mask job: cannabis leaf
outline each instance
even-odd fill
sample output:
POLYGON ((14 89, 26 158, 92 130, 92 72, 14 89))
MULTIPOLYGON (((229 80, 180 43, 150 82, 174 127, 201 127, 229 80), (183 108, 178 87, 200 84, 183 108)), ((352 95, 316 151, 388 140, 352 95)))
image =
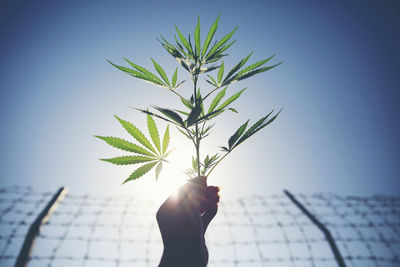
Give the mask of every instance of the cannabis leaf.
POLYGON ((134 180, 139 178, 151 170, 157 163, 158 162, 153 162, 146 164, 140 167, 133 172, 123 183, 124 184, 129 181, 134 180))
POLYGON ((156 156, 156 155, 137 145, 123 139, 115 137, 110 137, 98 136, 96 135, 94 136, 104 141, 110 145, 119 149, 144 155, 151 156, 156 156))
POLYGON ((274 111, 272 111, 265 116, 260 119, 255 123, 245 132, 246 128, 248 124, 249 120, 245 123, 241 125, 235 133, 229 138, 228 143, 228 148, 222 149, 230 152, 231 151, 240 144, 246 140, 257 132, 265 127, 271 123, 275 120, 282 110, 281 108, 281 110, 268 120, 268 119, 273 112, 274 111))
POLYGON ((147 117, 147 124, 149 132, 150 135, 152 140, 158 151, 159 152, 161 152, 160 141, 160 140, 157 128, 155 122, 152 117, 148 114, 147 117))
POLYGON ((212 26, 211 27, 208 33, 205 41, 204 42, 202 52, 202 56, 204 59, 204 56, 208 49, 210 43, 218 27, 218 23, 219 19, 220 16, 218 16, 216 20, 212 26))
POLYGON ((158 74, 160 75, 161 79, 151 72, 145 68, 138 65, 132 62, 125 58, 123 59, 135 69, 131 69, 123 66, 117 65, 108 60, 109 63, 118 69, 132 76, 161 87, 167 88, 172 90, 177 88, 185 81, 182 81, 176 85, 177 79, 177 68, 173 74, 172 83, 172 87, 165 72, 163 68, 156 62, 151 57, 151 60, 158 74))
POLYGON ((210 157, 208 154, 205 158, 203 164, 202 163, 203 168, 201 172, 202 175, 205 175, 207 171, 211 168, 216 164, 217 164, 217 160, 221 157, 217 154, 214 155, 210 157))
POLYGON ((251 52, 250 54, 235 65, 228 73, 222 81, 224 70, 224 65, 222 64, 218 73, 217 82, 212 76, 208 76, 210 80, 207 80, 207 82, 218 88, 249 78, 255 75, 269 70, 283 63, 283 61, 273 65, 261 68, 264 64, 271 60, 275 55, 275 54, 268 58, 257 62, 246 67, 240 70, 245 64, 254 52, 251 52))
POLYGON ((118 165, 131 165, 145 163, 147 163, 134 171, 123 183, 139 178, 148 172, 157 164, 156 171, 156 178, 157 180, 162 168, 162 161, 169 155, 170 151, 167 152, 170 138, 169 133, 169 126, 167 125, 164 135, 161 148, 161 144, 157 126, 151 115, 147 114, 147 125, 150 136, 154 146, 150 142, 142 132, 130 122, 123 120, 116 116, 115 116, 120 123, 131 136, 143 146, 140 146, 120 138, 112 137, 94 136, 104 141, 110 145, 119 149, 135 153, 140 155, 125 155, 123 156, 105 159, 100 160, 108 162, 118 165))
POLYGON ((118 157, 107 159, 100 159, 104 161, 110 162, 117 165, 125 165, 136 164, 145 162, 154 161, 157 159, 155 158, 153 158, 141 156, 120 156, 122 157, 118 157))

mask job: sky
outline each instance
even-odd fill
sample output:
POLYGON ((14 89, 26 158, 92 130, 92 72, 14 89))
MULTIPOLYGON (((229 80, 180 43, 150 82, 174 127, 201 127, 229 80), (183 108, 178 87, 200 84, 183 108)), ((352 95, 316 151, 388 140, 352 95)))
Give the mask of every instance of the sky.
MULTIPOLYGON (((162 199, 187 178, 181 170, 189 168, 194 150, 189 142, 171 127, 171 144, 175 150, 157 183, 152 172, 136 181, 121 185, 136 166, 115 166, 97 159, 125 155, 92 135, 130 137, 112 115, 117 115, 146 131, 146 117, 130 107, 148 108, 155 105, 182 109, 182 105, 170 92, 135 79, 113 68, 106 60, 123 65, 123 57, 154 71, 150 56, 163 66, 170 78, 178 63, 162 49, 156 38, 161 34, 169 40, 173 39, 175 24, 186 34, 192 32, 200 15, 202 40, 219 13, 221 21, 215 38, 220 38, 239 25, 234 37, 236 42, 225 59, 225 68, 231 67, 254 50, 249 64, 276 54, 272 63, 285 62, 279 67, 231 86, 227 93, 232 94, 245 87, 246 91, 233 105, 240 113, 224 114, 218 118, 212 135, 204 142, 202 155, 218 152, 218 146, 224 145, 237 128, 249 118, 254 122, 273 109, 285 108, 276 121, 247 141, 221 163, 209 179, 209 183, 221 186, 221 197, 234 198, 245 195, 281 193, 284 188, 296 193, 327 191, 349 195, 398 194, 400 166, 399 90, 400 4, 396 1, 208 1, 197 2, 179 1, 44 1, 40 3, 28 1, 2 1, 0 5, 0 121, 1 171, 0 186, 17 185, 30 185, 37 190, 56 191, 59 186, 68 186, 73 193, 106 194, 127 193, 162 199)), ((191 96, 190 77, 180 67, 177 80, 188 80, 179 90, 183 95, 191 96)), ((202 80, 200 87, 206 91, 211 88, 202 80)), ((164 122, 156 121, 162 132, 166 126, 164 122)))

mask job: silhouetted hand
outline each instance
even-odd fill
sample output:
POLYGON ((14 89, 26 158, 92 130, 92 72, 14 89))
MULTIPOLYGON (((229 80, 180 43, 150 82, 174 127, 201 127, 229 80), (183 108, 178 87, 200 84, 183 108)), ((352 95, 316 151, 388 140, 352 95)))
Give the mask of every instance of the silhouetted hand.
POLYGON ((208 251, 205 242, 204 235, 209 224, 217 213, 219 198, 219 187, 207 186, 206 179, 204 176, 196 178, 182 186, 176 195, 170 196, 160 207, 156 216, 164 244, 164 249, 161 261, 158 267, 178 267, 182 266, 189 267, 205 267, 208 262, 208 251))

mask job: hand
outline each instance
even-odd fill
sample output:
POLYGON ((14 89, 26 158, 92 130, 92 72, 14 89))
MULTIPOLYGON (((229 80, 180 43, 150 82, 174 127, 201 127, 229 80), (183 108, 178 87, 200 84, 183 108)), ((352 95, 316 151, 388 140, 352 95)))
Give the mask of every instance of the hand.
POLYGON ((165 266, 176 267, 182 266, 189 267, 206 267, 208 260, 208 251, 205 242, 204 235, 209 224, 216 214, 218 209, 219 195, 218 196, 219 188, 214 186, 207 186, 206 177, 202 176, 196 178, 182 186, 176 195, 170 196, 160 207, 156 216, 162 237, 164 246, 164 250, 159 267, 167 267, 165 266))

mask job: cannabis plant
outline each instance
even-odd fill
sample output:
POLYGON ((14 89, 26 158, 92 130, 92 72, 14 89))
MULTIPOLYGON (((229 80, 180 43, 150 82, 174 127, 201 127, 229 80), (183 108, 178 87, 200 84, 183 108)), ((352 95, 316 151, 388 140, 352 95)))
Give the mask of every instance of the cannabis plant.
POLYGON ((264 67, 275 55, 263 60, 256 62, 245 67, 253 52, 241 60, 228 71, 222 59, 227 56, 226 52, 236 41, 230 41, 238 27, 220 39, 212 42, 218 27, 219 15, 211 27, 203 43, 201 43, 200 22, 200 17, 194 31, 194 46, 190 34, 187 39, 176 26, 175 42, 167 41, 162 35, 158 40, 164 48, 183 68, 189 75, 193 84, 193 89, 190 95, 179 90, 184 81, 178 82, 178 68, 177 66, 170 80, 165 71, 155 60, 151 60, 158 75, 124 58, 129 67, 117 65, 109 61, 116 68, 136 78, 168 90, 176 96, 183 106, 178 109, 153 106, 154 112, 147 109, 136 109, 147 114, 147 125, 152 144, 140 130, 131 123, 118 117, 117 119, 125 129, 141 146, 120 138, 112 137, 96 136, 109 144, 119 149, 134 153, 133 155, 122 156, 103 160, 119 165, 123 165, 145 163, 141 167, 137 168, 123 183, 136 179, 145 174, 155 167, 156 180, 161 172, 163 162, 169 154, 168 147, 170 139, 169 125, 175 126, 177 130, 191 141, 195 149, 195 154, 192 158, 192 168, 186 172, 191 177, 203 175, 208 177, 215 167, 230 153, 247 139, 274 121, 281 111, 273 114, 273 110, 249 127, 249 120, 242 124, 229 139, 226 146, 220 146, 221 152, 208 155, 201 160, 200 155, 200 144, 209 134, 214 125, 213 120, 226 111, 238 112, 230 105, 238 99, 247 88, 242 89, 228 97, 224 97, 230 89, 230 85, 271 69, 283 62, 264 67), (161 142, 157 127, 153 117, 168 122, 161 142), (212 87, 206 91, 201 91, 198 87, 198 82, 201 76, 206 76, 205 80, 212 87), (206 100, 211 103, 206 108, 206 100), (211 71, 215 71, 215 75, 210 75, 211 71))

